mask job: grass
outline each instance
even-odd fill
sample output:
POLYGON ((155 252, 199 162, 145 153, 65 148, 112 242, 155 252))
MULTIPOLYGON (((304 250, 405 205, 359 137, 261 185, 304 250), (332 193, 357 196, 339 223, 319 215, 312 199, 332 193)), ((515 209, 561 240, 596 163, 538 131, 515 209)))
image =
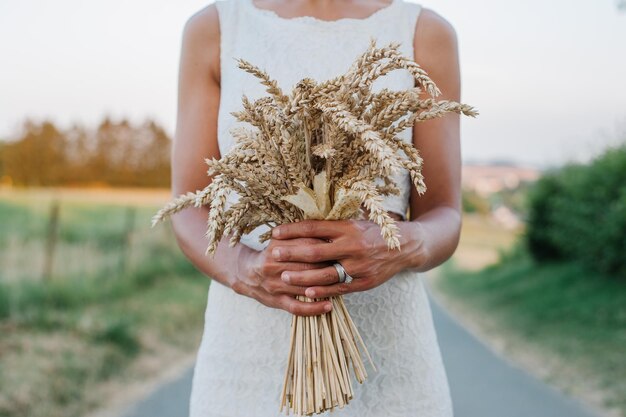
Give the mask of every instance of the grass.
POLYGON ((626 363, 624 356, 626 341, 626 284, 614 278, 590 272, 576 262, 562 263, 535 263, 522 247, 518 245, 507 251, 502 252, 498 261, 478 270, 468 270, 452 262, 445 263, 438 284, 439 289, 457 301, 490 318, 503 335, 513 337, 559 358, 569 367, 574 368, 582 384, 592 381, 605 395, 605 407, 618 409, 626 416, 626 363))
POLYGON ((58 234, 53 265, 54 273, 63 279, 101 274, 117 275, 121 264, 128 258, 137 265, 146 262, 153 244, 169 244, 172 236, 166 224, 150 230, 149 223, 151 215, 168 200, 168 194, 161 191, 149 194, 138 192, 134 195, 129 192, 120 192, 121 196, 128 197, 127 202, 113 190, 96 191, 36 190, 27 189, 10 192, 0 190, 0 282, 31 280, 40 279, 43 274, 45 247, 53 201, 60 201, 58 234), (131 240, 130 257, 126 247, 127 239, 131 240))
POLYGON ((104 388, 151 377, 165 365, 193 352, 200 340, 209 281, 190 264, 178 249, 170 229, 165 225, 150 230, 150 217, 168 198, 167 193, 140 193, 107 191, 93 192, 63 191, 55 194, 49 190, 25 190, 13 192, 2 190, 0 194, 0 399, 0 417, 65 417, 82 416, 114 394, 104 388), (52 275, 48 280, 42 280, 41 273, 49 209, 52 199, 61 200, 60 222, 52 275), (135 216, 132 231, 127 234, 129 206, 135 216))

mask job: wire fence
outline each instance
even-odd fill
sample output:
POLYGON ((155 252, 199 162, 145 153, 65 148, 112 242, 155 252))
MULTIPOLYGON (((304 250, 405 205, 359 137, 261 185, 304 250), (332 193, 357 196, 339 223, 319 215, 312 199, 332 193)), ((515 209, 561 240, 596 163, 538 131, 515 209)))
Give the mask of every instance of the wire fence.
POLYGON ((0 282, 12 282, 22 280, 34 280, 49 281, 66 277, 85 277, 106 275, 119 276, 131 273, 140 263, 149 262, 154 248, 165 246, 177 251, 174 237, 169 224, 162 224, 154 229, 150 227, 150 217, 158 207, 65 201, 59 198, 53 198, 45 201, 14 201, 0 199, 0 282))

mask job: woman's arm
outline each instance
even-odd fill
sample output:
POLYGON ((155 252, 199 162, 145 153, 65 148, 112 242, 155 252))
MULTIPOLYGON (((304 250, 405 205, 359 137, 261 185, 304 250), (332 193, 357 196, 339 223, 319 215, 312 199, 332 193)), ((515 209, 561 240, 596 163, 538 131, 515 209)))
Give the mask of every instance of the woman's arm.
MULTIPOLYGON (((219 78, 219 28, 216 8, 202 10, 191 17, 184 27, 179 62, 177 120, 171 155, 172 177, 172 195, 177 196, 187 192, 203 189, 209 180, 204 165, 204 157, 219 156, 216 133, 217 117, 220 97, 219 78)), ((232 266, 229 262, 217 263, 204 256, 202 246, 209 244, 203 236, 206 228, 207 207, 186 209, 172 216, 172 224, 177 241, 183 252, 198 269, 215 280, 227 286, 232 286, 233 276, 228 273, 232 266)), ((217 254, 221 259, 228 260, 234 257, 221 244, 217 254)))
MULTIPOLYGON (((413 128, 414 145, 419 150, 424 161, 423 172, 428 190, 420 197, 414 189, 411 194, 410 204, 411 220, 417 220, 420 225, 420 233, 424 242, 424 249, 427 254, 423 263, 417 266, 420 271, 429 270, 439 265, 452 256, 458 245, 462 221, 461 192, 460 115, 455 113, 449 113, 444 116, 421 123, 416 123, 413 128)), ((438 99, 461 102, 461 86, 457 36, 453 27, 441 16, 429 9, 423 9, 417 25, 414 43, 416 61, 423 67, 442 92, 438 99)))
MULTIPOLYGON (((177 123, 172 150, 172 192, 174 196, 203 189, 209 181, 205 158, 220 157, 217 136, 217 120, 220 97, 220 32, 218 15, 215 5, 210 5, 189 18, 184 28, 179 66, 177 123)), ((265 251, 256 251, 242 244, 230 248, 226 238, 221 241, 213 258, 204 255, 208 242, 205 236, 208 208, 187 208, 172 216, 172 224, 177 241, 185 256, 202 272, 221 284, 232 288, 235 292, 255 299, 268 306, 283 309, 295 314, 306 315, 322 314, 331 303, 326 302, 306 303, 296 300, 294 295, 304 293, 304 288, 286 284, 279 277, 285 267, 298 270, 317 268, 321 265, 302 263, 279 263, 268 256, 273 246, 273 241, 265 251)), ((292 245, 313 240, 296 239, 285 243, 292 245)))
MULTIPOLYGON (((403 269, 426 271, 440 265, 452 255, 458 245, 461 225, 461 202, 460 193, 461 171, 460 142, 460 116, 455 113, 448 113, 443 117, 416 124, 413 129, 414 143, 424 160, 423 172, 428 189, 421 197, 412 189, 410 201, 411 221, 399 222, 402 250, 390 252, 380 234, 380 228, 370 221, 308 221, 280 226, 274 229, 274 239, 290 239, 300 237, 327 238, 330 242, 324 245, 302 245, 298 247, 274 247, 275 260, 286 262, 317 262, 335 259, 340 261, 346 270, 355 280, 349 284, 337 284, 337 274, 333 267, 310 271, 288 271, 283 274, 283 279, 290 284, 308 286, 306 294, 310 297, 321 297, 369 289, 378 286, 403 269)), ((442 92, 438 99, 460 101, 460 73, 456 33, 451 25, 439 15, 428 9, 424 9, 419 18, 414 40, 415 59, 426 71, 442 92)))

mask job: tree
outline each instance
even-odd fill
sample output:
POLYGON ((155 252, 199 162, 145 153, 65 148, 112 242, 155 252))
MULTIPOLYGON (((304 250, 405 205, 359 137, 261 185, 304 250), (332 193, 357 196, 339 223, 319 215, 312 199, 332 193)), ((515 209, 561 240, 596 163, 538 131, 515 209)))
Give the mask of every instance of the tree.
POLYGON ((5 143, 2 150, 2 164, 6 175, 10 177, 15 184, 22 185, 49 186, 62 182, 66 164, 65 151, 66 140, 64 135, 49 121, 44 121, 41 125, 28 120, 23 125, 23 132, 21 138, 14 142, 5 143))
POLYGON ((96 129, 90 130, 76 124, 64 131, 58 128, 50 120, 39 123, 27 120, 14 140, 7 142, 0 142, 0 176, 7 175, 14 184, 23 186, 88 185, 96 183, 102 183, 114 186, 134 186, 163 187, 169 185, 170 175, 170 139, 164 130, 155 122, 149 119, 139 126, 135 126, 125 119, 116 122, 106 116, 96 129))

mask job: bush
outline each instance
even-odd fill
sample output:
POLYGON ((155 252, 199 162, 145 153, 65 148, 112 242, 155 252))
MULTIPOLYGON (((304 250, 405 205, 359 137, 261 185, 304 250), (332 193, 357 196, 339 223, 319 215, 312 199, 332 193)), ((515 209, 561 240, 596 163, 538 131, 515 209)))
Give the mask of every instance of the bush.
POLYGON ((102 328, 96 330, 92 336, 94 342, 112 344, 128 355, 134 355, 139 352, 140 346, 137 334, 137 331, 132 321, 124 317, 120 317, 113 319, 109 319, 102 328))
POLYGON ((9 294, 7 286, 0 281, 0 320, 4 319, 10 316, 11 308, 9 294))
POLYGON ((540 179, 529 193, 528 224, 526 235, 526 242, 529 250, 536 260, 576 259, 581 261, 593 270, 626 278, 626 143, 622 146, 610 149, 587 165, 577 164, 570 164, 557 171, 550 172, 540 179))
POLYGON ((550 232, 553 219, 552 197, 559 192, 559 177, 558 173, 548 173, 543 176, 529 192, 528 196, 529 206, 525 238, 530 252, 536 260, 540 261, 553 260, 557 260, 563 258, 563 253, 551 238, 550 232))

